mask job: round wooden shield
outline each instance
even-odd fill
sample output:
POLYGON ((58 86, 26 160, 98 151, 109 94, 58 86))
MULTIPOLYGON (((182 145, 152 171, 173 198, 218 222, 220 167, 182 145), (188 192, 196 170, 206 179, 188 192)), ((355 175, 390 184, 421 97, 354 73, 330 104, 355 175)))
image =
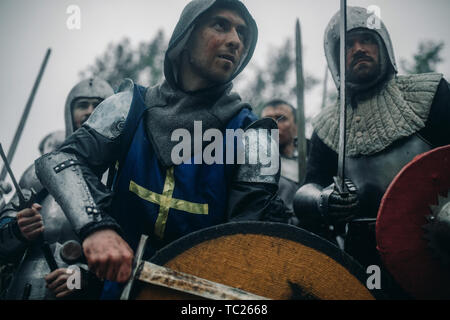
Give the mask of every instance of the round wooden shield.
POLYGON ((412 296, 419 299, 450 299, 450 268, 446 266, 433 254, 428 245, 428 241, 425 237, 425 231, 423 227, 428 223, 427 218, 432 212, 430 207, 438 204, 439 198, 447 197, 447 193, 450 189, 450 146, 445 146, 431 151, 418 156, 402 169, 390 185, 382 199, 378 214, 376 226, 377 248, 386 267, 402 288, 412 296))
MULTIPOLYGON (((379 290, 369 291, 365 286, 368 276, 359 264, 351 257, 329 242, 305 230, 287 224, 259 222, 234 222, 208 228, 188 235, 176 241, 159 251, 151 258, 150 262, 212 281, 243 290, 269 299, 355 299, 359 300, 381 298, 382 294, 379 290)), ((160 287, 140 282, 135 297, 139 299, 191 299, 194 297, 160 287)))

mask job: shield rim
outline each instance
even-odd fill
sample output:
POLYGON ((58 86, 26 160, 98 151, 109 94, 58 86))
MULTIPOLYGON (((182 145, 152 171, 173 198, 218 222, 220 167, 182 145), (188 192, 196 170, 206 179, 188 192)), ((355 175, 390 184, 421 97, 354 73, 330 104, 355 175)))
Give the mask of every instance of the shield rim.
MULTIPOLYGON (((398 182, 404 182, 404 177, 410 172, 412 168, 418 167, 422 161, 443 151, 446 152, 450 152, 450 145, 438 147, 424 153, 420 154, 415 157, 407 164, 400 171, 395 177, 390 184, 382 198, 377 215, 376 228, 377 250, 379 251, 380 257, 386 269, 399 285, 406 292, 414 298, 425 299, 429 298, 418 297, 422 292, 415 290, 411 290, 411 285, 405 282, 405 279, 398 276, 399 272, 398 270, 392 270, 392 263, 389 258, 386 257, 386 253, 380 252, 379 247, 387 243, 382 233, 385 228, 389 227, 389 223, 382 217, 387 217, 387 209, 390 203, 391 195, 394 191, 398 189, 398 182)), ((431 211, 424 214, 424 220, 427 215, 431 213, 431 211)), ((423 236, 424 232, 423 225, 421 231, 423 236)), ((435 193, 436 199, 438 198, 438 193, 435 193)), ((433 265, 438 262, 435 261, 430 264, 433 265)), ((436 299, 436 297, 430 297, 430 299, 436 299)), ((426 241, 424 238, 422 241, 426 241)), ((432 205, 431 203, 427 205, 432 205)))
MULTIPOLYGON (((318 251, 326 255, 341 265, 364 286, 368 276, 359 262, 332 243, 304 229, 283 223, 252 221, 247 221, 243 222, 230 222, 199 230, 184 236, 178 239, 157 251, 148 261, 160 265, 164 265, 182 253, 195 246, 204 242, 226 236, 230 236, 240 234, 246 234, 265 235, 293 241, 318 251)), ((382 289, 374 290, 368 290, 375 299, 387 299, 386 293, 382 289)))

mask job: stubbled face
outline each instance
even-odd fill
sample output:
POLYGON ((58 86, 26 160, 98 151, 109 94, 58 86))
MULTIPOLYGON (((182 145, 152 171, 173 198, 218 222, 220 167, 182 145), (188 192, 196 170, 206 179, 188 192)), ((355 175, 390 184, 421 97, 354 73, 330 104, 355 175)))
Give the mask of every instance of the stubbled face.
POLYGON ((243 18, 235 11, 228 9, 218 9, 212 10, 201 19, 194 30, 189 41, 185 52, 186 56, 183 60, 182 75, 185 79, 198 84, 198 88, 195 89, 205 88, 220 83, 226 83, 234 73, 238 67, 245 51, 248 40, 248 28, 243 18))
POLYGON ((87 120, 97 106, 97 105, 101 103, 102 99, 98 98, 77 98, 72 104, 72 117, 74 125, 74 130, 80 128, 83 123, 87 120))
POLYGON ((297 130, 291 108, 285 104, 281 104, 276 106, 267 106, 262 112, 261 117, 269 117, 275 120, 277 123, 279 131, 279 142, 280 146, 288 145, 293 142, 296 135, 296 130, 297 130))
POLYGON ((347 57, 346 62, 347 76, 349 81, 355 83, 360 83, 369 82, 376 78, 376 77, 380 71, 379 48, 376 40, 372 34, 367 32, 358 32, 352 33, 350 32, 347 37, 346 42, 347 57))

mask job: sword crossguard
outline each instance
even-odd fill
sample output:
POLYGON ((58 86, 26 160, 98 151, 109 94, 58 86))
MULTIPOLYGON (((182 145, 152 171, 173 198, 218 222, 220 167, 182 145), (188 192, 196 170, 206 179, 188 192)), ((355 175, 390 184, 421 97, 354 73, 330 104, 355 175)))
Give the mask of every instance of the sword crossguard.
POLYGON ((335 191, 339 193, 342 197, 348 197, 350 192, 346 182, 341 179, 343 178, 335 176, 334 178, 333 176, 334 183, 334 187, 335 191))
POLYGON ((128 300, 130 297, 131 291, 135 280, 139 273, 139 271, 141 267, 142 262, 142 258, 144 254, 148 238, 148 236, 146 235, 141 235, 141 238, 137 249, 136 252, 133 263, 133 270, 130 278, 124 288, 121 295, 120 300, 128 300))

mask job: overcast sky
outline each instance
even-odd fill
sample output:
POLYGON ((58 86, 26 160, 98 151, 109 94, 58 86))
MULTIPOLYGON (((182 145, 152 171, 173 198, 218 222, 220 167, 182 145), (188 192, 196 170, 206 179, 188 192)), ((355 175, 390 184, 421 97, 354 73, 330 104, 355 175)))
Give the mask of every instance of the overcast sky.
MULTIPOLYGON (((132 0, 128 1, 114 0, 0 0, 0 98, 0 142, 8 150, 47 48, 51 47, 52 53, 35 99, 33 106, 12 164, 13 170, 19 177, 29 164, 39 156, 38 145, 41 139, 50 132, 64 128, 63 110, 66 97, 72 87, 80 80, 79 72, 94 62, 95 58, 103 53, 109 42, 116 42, 128 36, 134 44, 152 39, 158 29, 163 29, 168 39, 183 8, 190 1, 182 0, 132 0), (81 30, 69 30, 66 23, 70 15, 66 11, 70 5, 78 6, 81 13, 81 30)), ((280 45, 289 37, 294 40, 295 19, 299 18, 301 22, 304 53, 303 61, 305 71, 323 79, 326 62, 323 50, 323 34, 328 21, 339 8, 339 0, 279 0, 275 1, 259 0, 243 0, 259 26, 259 40, 252 60, 259 64, 264 62, 270 50, 280 45)), ((347 4, 365 7, 376 4, 381 10, 381 17, 390 31, 397 62, 402 58, 411 58, 421 40, 441 40, 445 42, 443 57, 445 62, 439 65, 438 71, 450 79, 450 21, 448 17, 450 10, 450 0, 349 0, 347 4)), ((305 100, 307 116, 316 114, 320 103, 322 84, 306 94, 305 100)), ((245 70, 240 77, 245 77, 245 70)))

